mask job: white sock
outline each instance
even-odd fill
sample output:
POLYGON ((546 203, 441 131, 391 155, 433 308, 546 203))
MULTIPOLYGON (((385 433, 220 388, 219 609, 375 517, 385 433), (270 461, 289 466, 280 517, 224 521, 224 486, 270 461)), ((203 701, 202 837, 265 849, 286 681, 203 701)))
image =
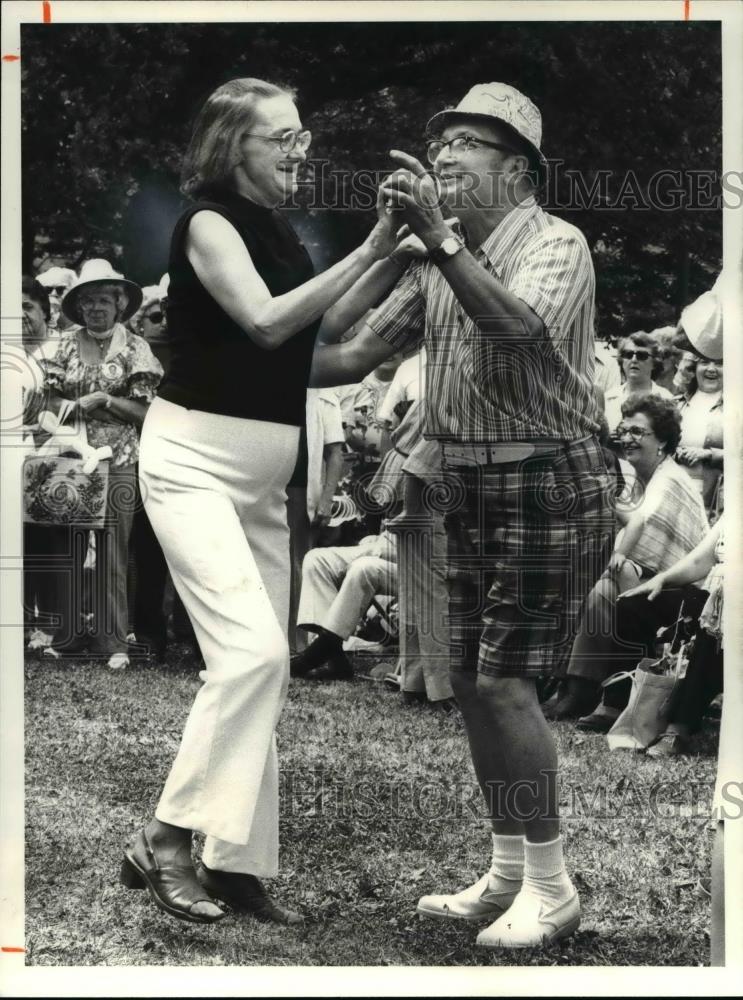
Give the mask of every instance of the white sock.
POLYGON ((521 883, 524 876, 524 850, 525 840, 523 835, 503 835, 492 833, 493 846, 492 861, 489 874, 496 877, 505 882, 512 882, 521 883))
POLYGON ((559 835, 555 840, 544 843, 531 843, 525 840, 524 849, 524 890, 555 906, 565 903, 576 892, 566 870, 563 856, 562 839, 559 835))

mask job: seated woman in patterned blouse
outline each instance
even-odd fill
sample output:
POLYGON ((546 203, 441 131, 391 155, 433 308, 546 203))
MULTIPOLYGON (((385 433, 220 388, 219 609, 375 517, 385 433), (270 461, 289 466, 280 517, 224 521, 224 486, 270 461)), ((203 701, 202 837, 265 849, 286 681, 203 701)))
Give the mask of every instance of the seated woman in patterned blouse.
POLYGON ((90 260, 83 265, 79 279, 64 296, 61 306, 64 315, 78 326, 60 339, 56 353, 45 362, 45 386, 52 395, 75 401, 75 417, 85 424, 89 444, 95 447, 111 446, 105 527, 96 531, 97 605, 92 635, 75 640, 76 621, 60 633, 56 645, 59 652, 81 652, 89 637, 92 651, 109 656, 108 665, 115 670, 127 666, 127 577, 128 545, 135 504, 139 433, 148 406, 164 372, 145 340, 122 325, 135 313, 142 301, 142 289, 113 270, 106 260, 90 260))
MULTIPOLYGON (((709 526, 700 494, 684 469, 673 458, 681 433, 681 421, 674 401, 649 394, 630 395, 622 405, 622 420, 616 434, 637 478, 616 508, 618 520, 622 525, 609 565, 588 596, 578 634, 573 645, 566 680, 567 692, 549 713, 552 718, 565 719, 591 711, 601 696, 601 683, 614 673, 633 669, 643 654, 651 655, 657 628, 666 622, 634 619, 622 624, 615 613, 618 595, 668 568, 694 548, 706 534, 709 526)), ((577 727, 584 731, 607 732, 619 714, 620 705, 627 693, 627 685, 615 684, 607 688, 596 711, 581 718, 577 727)))

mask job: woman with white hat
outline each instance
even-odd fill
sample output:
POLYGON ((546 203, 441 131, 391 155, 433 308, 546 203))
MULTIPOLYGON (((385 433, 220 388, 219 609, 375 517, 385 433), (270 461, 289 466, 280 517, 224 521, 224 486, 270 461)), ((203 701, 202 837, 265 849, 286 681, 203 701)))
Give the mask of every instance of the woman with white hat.
MULTIPOLYGON (((77 328, 60 338, 55 353, 44 362, 45 386, 54 395, 75 401, 74 417, 85 425, 89 445, 98 448, 110 445, 113 453, 109 466, 106 527, 96 530, 96 552, 100 605, 96 610, 94 627, 89 639, 93 652, 109 656, 108 664, 113 670, 127 666, 127 572, 128 546, 135 503, 135 473, 139 447, 139 433, 144 416, 162 376, 162 368, 144 339, 129 331, 124 324, 137 310, 142 300, 141 288, 113 270, 108 261, 97 259, 84 262, 78 279, 62 298, 62 312, 77 328)), ((89 638, 74 635, 59 636, 58 652, 79 652, 89 638)))
POLYGON ((292 92, 259 79, 231 80, 212 93, 198 115, 184 164, 182 190, 198 199, 180 218, 173 233, 169 263, 168 324, 172 345, 171 367, 143 427, 140 475, 146 509, 166 557, 175 586, 192 621, 207 669, 154 817, 125 852, 121 880, 130 888, 147 888, 156 906, 180 920, 209 924, 225 916, 210 896, 264 920, 293 924, 299 917, 269 900, 258 877, 276 875, 278 863, 278 767, 274 733, 288 685, 289 540, 285 489, 295 464, 316 337, 334 341, 401 276, 406 262, 386 259, 395 249, 396 224, 378 197, 376 224, 362 246, 316 277, 309 255, 277 206, 294 197, 312 134, 302 125, 292 92), (207 834, 198 880, 191 859, 192 830, 207 834))

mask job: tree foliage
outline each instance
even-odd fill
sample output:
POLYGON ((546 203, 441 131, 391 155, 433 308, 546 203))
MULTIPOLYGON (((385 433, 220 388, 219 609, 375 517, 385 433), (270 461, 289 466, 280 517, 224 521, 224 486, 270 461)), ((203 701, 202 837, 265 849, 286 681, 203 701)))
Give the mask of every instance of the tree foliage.
POLYGON ((239 24, 25 25, 22 30, 24 264, 39 263, 40 249, 75 264, 88 255, 108 256, 140 283, 156 282, 167 266, 167 247, 172 223, 183 203, 177 189, 180 161, 195 111, 212 88, 235 76, 258 76, 297 87, 303 119, 315 134, 312 156, 329 164, 304 191, 305 209, 292 217, 320 266, 347 250, 369 229, 369 213, 357 208, 318 208, 318 176, 324 202, 338 205, 336 172, 388 170, 387 150, 395 146, 421 155, 424 124, 435 111, 457 102, 473 83, 496 79, 508 81, 531 97, 543 113, 545 154, 561 162, 547 198, 547 207, 579 226, 586 235, 596 262, 600 324, 605 328, 648 328, 674 321, 681 306, 710 285, 721 264, 721 213, 718 205, 721 162, 721 75, 719 23, 681 22, 633 23, 508 23, 488 22, 239 24), (697 191, 699 206, 641 207, 655 175, 681 170, 687 190, 697 171, 714 173, 710 190, 697 191), (587 205, 575 204, 575 176, 588 192, 603 170, 610 172, 607 191, 587 205), (622 206, 610 207, 622 191, 622 206))

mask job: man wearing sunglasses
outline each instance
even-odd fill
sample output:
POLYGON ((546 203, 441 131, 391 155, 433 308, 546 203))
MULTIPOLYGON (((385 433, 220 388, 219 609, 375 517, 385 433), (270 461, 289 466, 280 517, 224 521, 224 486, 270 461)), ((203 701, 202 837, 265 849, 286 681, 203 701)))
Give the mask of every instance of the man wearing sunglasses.
POLYGON ((549 942, 574 932, 581 918, 577 894, 566 872, 556 810, 556 751, 538 702, 535 679, 550 672, 569 652, 582 603, 609 558, 613 530, 606 469, 596 438, 598 413, 593 388, 594 271, 585 238, 574 227, 543 212, 535 199, 549 169, 540 148, 542 116, 530 100, 508 85, 495 83, 474 86, 456 108, 440 112, 429 121, 427 153, 432 175, 415 156, 392 151, 398 169, 381 186, 388 205, 426 246, 429 259, 412 262, 385 303, 372 313, 353 342, 316 349, 314 372, 318 385, 353 381, 385 356, 425 339, 428 359, 425 437, 439 441, 452 501, 446 515, 452 681, 466 727, 473 763, 493 823, 492 867, 470 888, 450 895, 424 896, 417 907, 422 915, 493 921, 476 939, 484 947, 521 947, 549 942), (460 220, 461 235, 446 224, 441 205, 460 220))
POLYGON ((70 328, 72 324, 63 314, 60 309, 62 297, 76 280, 75 270, 54 265, 37 276, 37 280, 47 291, 51 310, 48 326, 49 331, 54 335, 70 328))

